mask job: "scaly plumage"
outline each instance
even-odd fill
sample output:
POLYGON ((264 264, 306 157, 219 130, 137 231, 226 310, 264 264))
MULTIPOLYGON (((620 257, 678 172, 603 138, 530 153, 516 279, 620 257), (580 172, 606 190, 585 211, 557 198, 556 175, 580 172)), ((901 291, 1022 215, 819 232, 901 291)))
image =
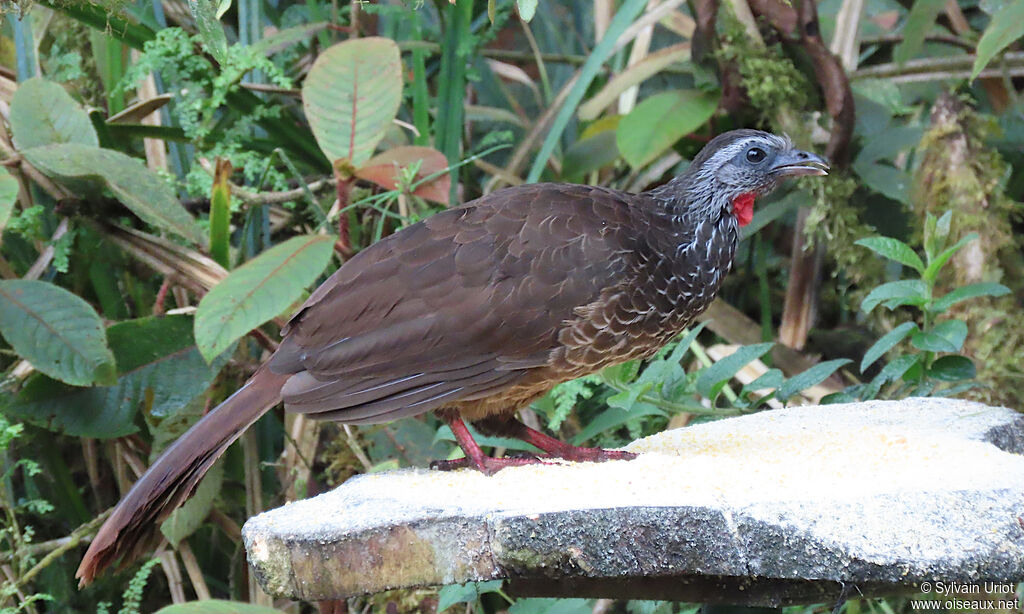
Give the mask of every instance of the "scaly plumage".
POLYGON ((770 191, 784 176, 826 173, 822 158, 793 149, 788 139, 753 130, 738 130, 714 138, 679 177, 647 193, 631 194, 606 188, 566 184, 534 184, 505 189, 435 215, 386 238, 356 255, 319 287, 285 327, 280 348, 237 394, 225 401, 174 443, 135 485, 95 537, 77 573, 84 584, 120 557, 129 560, 146 548, 157 522, 189 496, 209 467, 241 432, 281 399, 288 410, 350 424, 381 423, 434 410, 449 422, 467 458, 448 466, 469 465, 486 472, 529 461, 485 458, 465 428, 463 420, 478 421, 483 428, 526 439, 551 454, 577 460, 628 458, 628 454, 569 446, 515 422, 513 413, 557 384, 623 361, 652 355, 710 305, 732 264, 740 218, 747 221, 753 196, 770 191))

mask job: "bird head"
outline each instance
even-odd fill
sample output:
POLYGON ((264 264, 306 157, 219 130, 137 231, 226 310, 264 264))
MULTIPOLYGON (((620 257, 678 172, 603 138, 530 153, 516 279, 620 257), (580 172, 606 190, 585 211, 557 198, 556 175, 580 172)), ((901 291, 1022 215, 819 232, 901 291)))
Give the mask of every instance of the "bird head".
POLYGON ((751 222, 755 198, 771 191, 785 178, 808 175, 826 175, 829 167, 827 160, 815 154, 794 148, 789 138, 755 130, 742 129, 724 133, 714 138, 699 152, 688 169, 672 183, 677 184, 671 192, 676 193, 682 188, 689 206, 705 215, 724 211, 734 214, 740 227, 751 222))

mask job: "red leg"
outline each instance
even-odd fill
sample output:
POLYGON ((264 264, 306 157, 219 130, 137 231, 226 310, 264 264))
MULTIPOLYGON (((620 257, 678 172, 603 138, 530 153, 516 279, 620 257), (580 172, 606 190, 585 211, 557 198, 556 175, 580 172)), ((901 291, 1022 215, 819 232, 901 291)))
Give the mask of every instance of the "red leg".
POLYGON ((508 419, 490 418, 475 424, 489 433, 516 438, 524 441, 544 451, 551 457, 580 462, 601 462, 611 460, 631 460, 637 457, 636 453, 598 448, 577 447, 561 441, 529 427, 515 419, 508 419))
POLYGON ((465 423, 456 411, 450 410, 438 410, 436 414, 449 425, 459 446, 463 450, 465 457, 460 459, 437 461, 431 463, 431 468, 441 470, 451 470, 465 467, 474 468, 487 475, 492 475, 504 467, 532 464, 540 464, 544 462, 537 458, 495 458, 485 455, 473 437, 465 423))

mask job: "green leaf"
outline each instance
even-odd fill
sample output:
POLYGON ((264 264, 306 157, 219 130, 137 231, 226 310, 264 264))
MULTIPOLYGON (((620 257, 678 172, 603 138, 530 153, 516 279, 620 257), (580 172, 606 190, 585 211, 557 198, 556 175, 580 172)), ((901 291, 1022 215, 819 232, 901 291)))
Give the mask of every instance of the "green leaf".
POLYGON ((977 45, 976 56, 970 79, 974 80, 998 53, 1014 42, 1024 37, 1024 2, 1016 0, 1006 4, 994 15, 977 45))
POLYGON ((708 322, 702 322, 684 333, 672 349, 671 353, 662 350, 656 359, 650 361, 640 376, 629 386, 633 387, 639 383, 649 383, 653 386, 664 384, 673 379, 673 373, 685 375, 681 365, 681 361, 690 348, 693 342, 705 327, 708 322))
POLYGON ((636 378, 640 368, 640 361, 632 360, 615 365, 606 368, 599 372, 599 376, 602 381, 614 387, 620 387, 627 386, 636 378))
POLYGON ((818 384, 833 374, 837 369, 853 361, 847 359, 835 359, 820 363, 785 381, 778 389, 775 397, 784 402, 794 394, 818 384))
POLYGON ((27 379, 16 397, 3 400, 3 412, 18 419, 41 427, 55 433, 81 437, 104 438, 119 437, 133 433, 138 430, 132 419, 137 410, 136 405, 125 409, 111 393, 113 387, 101 387, 85 388, 67 385, 42 374, 35 374, 27 379))
POLYGON ((575 142, 566 150, 563 159, 562 173, 565 180, 577 181, 582 180, 586 174, 613 164, 619 155, 616 143, 616 134, 614 130, 607 130, 575 142))
POLYGON ((982 282, 959 287, 939 298, 932 304, 932 311, 937 314, 943 313, 953 305, 960 302, 974 298, 985 296, 1001 297, 1009 293, 1010 289, 1002 284, 989 282, 982 282))
POLYGON ((638 381, 632 383, 624 390, 607 398, 606 403, 609 407, 621 409, 627 411, 631 411, 638 401, 640 397, 650 391, 656 385, 652 382, 642 382, 638 381))
POLYGON ((925 266, 920 257, 913 251, 911 247, 901 241, 889 237, 877 236, 856 240, 855 244, 865 247, 888 259, 899 262, 914 269, 919 272, 924 272, 925 266))
POLYGON ((966 323, 960 320, 947 320, 938 324, 930 331, 921 331, 911 336, 911 344, 918 349, 925 351, 940 352, 956 352, 960 350, 968 333, 968 328, 966 323))
MULTIPOLYGON (((914 111, 914 107, 905 104, 902 93, 897 84, 890 80, 873 78, 856 79, 850 84, 854 93, 882 106, 892 115, 901 115, 910 113, 914 111)), ((865 161, 880 159, 876 158, 864 158, 865 161)), ((865 149, 873 144, 865 143, 865 149)), ((858 159, 861 159, 861 154, 858 154, 858 159)), ((917 131, 920 135, 920 127, 917 131)), ((914 144, 920 141, 916 140, 914 144)))
POLYGON ((166 606, 154 614, 282 614, 281 610, 270 607, 232 601, 216 600, 203 600, 166 606))
POLYGON ((440 613, 454 605, 460 603, 476 602, 480 595, 486 593, 499 591, 503 583, 503 580, 493 580, 484 582, 473 582, 469 583, 444 586, 438 593, 438 602, 436 608, 436 612, 440 613))
POLYGON ((887 363, 876 377, 875 381, 879 382, 879 388, 883 384, 889 381, 894 381, 903 377, 909 371, 923 361, 923 355, 919 354, 909 354, 897 358, 887 363))
POLYGON ((697 129, 709 119, 717 107, 718 97, 699 90, 677 90, 659 93, 638 104, 634 110, 620 120, 617 130, 617 145, 622 155, 631 166, 638 168, 652 161, 673 145, 681 138, 697 129))
POLYGON ((869 400, 877 398, 880 390, 886 383, 900 379, 911 369, 920 366, 923 362, 924 354, 914 353, 898 356, 885 365, 870 383, 860 385, 858 394, 861 400, 869 400))
POLYGON ((192 334, 193 318, 185 315, 154 316, 116 323, 108 329, 108 336, 120 369, 115 396, 120 403, 139 405, 144 399, 151 414, 158 417, 165 417, 176 413, 202 394, 211 384, 222 366, 227 362, 229 355, 225 353, 209 364, 201 356, 192 334))
POLYGON ((857 402, 862 400, 858 395, 856 390, 846 390, 829 394, 821 398, 819 402, 820 405, 841 404, 857 402))
POLYGON ((397 44, 388 38, 366 37, 336 44, 322 53, 313 64, 302 88, 303 107, 316 141, 330 160, 347 159, 356 167, 372 156, 376 146, 395 117, 402 99, 401 61, 397 44))
POLYGON ((952 214, 952 210, 947 210, 940 218, 936 218, 932 213, 926 213, 924 224, 924 239, 923 244, 929 263, 933 260, 937 252, 943 245, 950 229, 952 214))
POLYGON ((209 361, 224 351, 234 342, 250 331, 277 316, 299 298, 303 290, 318 277, 331 258, 335 237, 327 235, 309 235, 295 237, 266 251, 233 271, 204 296, 197 309, 195 323, 195 336, 201 353, 209 361))
POLYGON ((632 420, 646 416, 654 415, 663 417, 667 415, 665 411, 648 403, 638 403, 629 410, 618 408, 611 408, 601 413, 591 420, 587 424, 573 439, 574 445, 579 445, 601 433, 618 427, 632 420))
POLYGON ((950 382, 975 379, 976 374, 976 369, 974 364, 969 358, 959 355, 949 355, 938 358, 932 365, 928 372, 929 376, 938 380, 950 382))
POLYGON ((156 38, 155 32, 149 27, 131 22, 103 6, 89 3, 68 3, 57 0, 38 0, 42 5, 67 15, 76 21, 90 26, 94 29, 104 32, 115 39, 141 51, 146 43, 156 38))
MULTIPOLYGON (((941 269, 955 253, 971 242, 979 238, 977 233, 972 232, 962 238, 952 246, 944 250, 932 261, 928 265, 922 276, 926 281, 934 281, 941 269)), ((944 215, 942 219, 948 219, 944 215)))
POLYGON ((0 280, 0 332, 15 351, 41 372, 72 385, 85 386, 97 383, 112 383, 116 376, 114 356, 108 347, 102 321, 91 305, 67 290, 46 282, 26 280, 0 280))
POLYGON ((946 0, 915 0, 903 29, 903 40, 894 48, 893 57, 897 63, 902 64, 919 53, 929 31, 934 24, 937 17, 946 4, 946 0))
POLYGON ((146 408, 151 415, 164 418, 175 415, 205 392, 229 356, 226 351, 210 366, 200 355, 192 336, 192 318, 184 315, 150 317, 116 323, 107 330, 110 346, 120 371, 115 385, 84 388, 68 386, 41 375, 30 379, 6 410, 21 418, 54 431, 72 435, 104 438, 121 436, 135 432, 135 416, 140 409, 146 408))
POLYGON ((677 346, 673 351, 668 361, 678 365, 683 357, 702 330, 707 326, 708 321, 702 321, 692 328, 684 332, 679 339, 677 346))
POLYGON ((532 404, 533 408, 548 417, 548 429, 554 432, 558 432, 562 423, 569 415, 579 401, 593 397, 594 389, 591 384, 600 382, 599 378, 594 374, 567 381, 557 385, 543 398, 532 404))
POLYGON ((980 10, 991 18, 993 16, 1000 10, 1012 2, 1017 0, 979 0, 977 5, 980 10))
POLYGON ((250 49, 255 52, 265 55, 271 55, 298 43, 328 27, 330 23, 322 22, 304 24, 283 29, 267 36, 251 44, 250 49))
POLYGON ((922 379, 920 375, 918 376, 908 380, 908 382, 914 382, 916 385, 909 390, 908 396, 924 397, 931 396, 944 396, 936 391, 938 384, 937 380, 927 379, 922 379))
POLYGON ((947 210, 935 223, 934 233, 936 237, 945 239, 948 236, 951 228, 952 210, 947 210))
POLYGON ((860 365, 860 371, 863 372, 886 353, 905 338, 912 332, 917 330, 917 325, 912 322, 907 322, 900 325, 887 333, 880 338, 868 349, 864 356, 860 365))
MULTIPOLYGON (((469 430, 474 440, 482 447, 501 447, 511 450, 526 451, 534 454, 541 453, 540 449, 520 439, 480 434, 476 429, 469 425, 469 430)), ((390 437, 379 431, 367 438, 373 447, 369 452, 371 459, 386 458, 390 455, 406 457, 398 447, 386 443, 390 437), (378 443, 384 443, 380 450, 376 450, 378 443)), ((448 442, 456 443, 455 437, 448 425, 442 425, 433 433, 429 441, 436 444, 448 442)), ((423 464, 427 464, 448 452, 446 448, 423 457, 423 464)), ((393 431, 399 429, 403 423, 422 424, 429 432, 434 430, 419 421, 399 421, 388 427, 393 431)), ((410 458, 410 464, 416 465, 417 461, 410 458)))
POLYGON ((143 138, 149 138, 169 141, 191 143, 191 139, 186 136, 182 128, 171 126, 157 126, 141 124, 114 123, 116 124, 105 124, 105 129, 112 142, 120 142, 143 138))
POLYGON ((508 614, 590 614, 593 610, 592 601, 579 598, 527 598, 518 600, 508 608, 508 614))
POLYGON ((0 166, 0 234, 6 226, 18 197, 19 187, 18 181, 10 173, 6 167, 0 166))
POLYGON ((172 512, 160 525, 160 531, 175 548, 184 539, 188 537, 203 524, 212 509, 214 501, 221 490, 224 470, 222 462, 217 462, 203 478, 197 486, 194 494, 183 504, 172 512))
POLYGON ((919 360, 912 364, 910 366, 902 375, 902 381, 909 383, 922 380, 924 368, 924 354, 918 354, 919 360))
POLYGON ((86 180, 104 185, 112 191, 117 199, 147 223, 176 233, 199 244, 204 244, 205 236, 193 218, 179 202, 173 190, 162 178, 139 161, 117 151, 70 143, 31 148, 20 153, 45 174, 67 180, 86 180))
MULTIPOLYGON (((862 148, 857 155, 854 165, 855 169, 863 167, 882 160, 894 161, 899 154, 917 146, 920 142, 925 128, 917 123, 905 125, 891 125, 884 131, 884 137, 871 138, 864 143, 862 148)), ((894 88, 898 86, 891 84, 894 88)))
POLYGON ((924 304, 928 297, 928 288, 922 280, 901 280, 883 284, 873 289, 863 300, 861 304, 861 310, 865 313, 870 313, 875 307, 883 302, 895 302, 890 309, 894 308, 897 304, 924 304))
POLYGON ((521 19, 525 22, 529 23, 535 14, 538 4, 538 0, 516 0, 518 11, 521 19))
POLYGON ((227 57, 227 51, 228 45, 226 36, 218 15, 219 9, 212 0, 188 0, 189 8, 193 17, 204 48, 219 64, 225 64, 227 57))
POLYGON ((880 193, 889 198, 904 204, 909 204, 909 189, 911 182, 910 174, 906 172, 889 165, 876 162, 865 164, 859 164, 854 166, 855 171, 869 188, 880 193))
POLYGON ((783 382, 785 378, 783 373, 780 369, 772 368, 767 371, 757 378, 743 387, 740 393, 740 396, 760 390, 765 389, 777 389, 783 382))
POLYGON ((98 137, 87 114, 74 100, 62 86, 41 78, 32 78, 20 84, 14 94, 10 105, 10 125, 15 146, 19 151, 39 146, 64 143, 74 143, 94 147, 98 146, 98 137))
POLYGON ((948 387, 944 389, 932 392, 930 396, 937 397, 953 397, 970 390, 978 389, 982 389, 986 387, 984 384, 974 381, 968 381, 948 387))
MULTIPOLYGON (((434 440, 436 429, 420 420, 400 420, 389 425, 387 429, 380 429, 365 435, 370 444, 368 453, 375 464, 386 458, 401 458, 407 465, 418 466, 425 466, 434 460, 444 457, 449 452, 449 447, 434 440)), ((521 440, 517 443, 524 445, 524 449, 536 450, 521 440)))
MULTIPOLYGON (((936 251, 941 244, 936 232, 937 220, 932 213, 926 212, 925 216, 923 234, 923 245, 927 259, 930 262, 935 255, 936 251)), ((951 211, 947 211, 945 215, 951 215, 951 211)))
POLYGON ((721 386, 728 382, 736 373, 746 365, 767 353, 774 347, 774 342, 769 342, 740 347, 732 354, 718 361, 701 371, 696 383, 697 393, 708 398, 714 398, 721 389, 721 386))
POLYGON ((218 158, 210 199, 209 234, 209 247, 211 258, 226 269, 230 268, 230 189, 228 184, 231 165, 218 158))

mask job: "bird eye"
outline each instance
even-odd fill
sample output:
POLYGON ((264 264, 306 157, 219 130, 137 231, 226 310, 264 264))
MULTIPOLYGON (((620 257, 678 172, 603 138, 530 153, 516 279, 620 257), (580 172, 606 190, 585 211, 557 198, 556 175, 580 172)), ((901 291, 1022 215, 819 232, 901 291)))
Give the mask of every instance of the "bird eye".
POLYGON ((757 147, 753 147, 746 151, 746 158, 748 162, 755 164, 762 162, 767 156, 766 152, 762 149, 757 147))

